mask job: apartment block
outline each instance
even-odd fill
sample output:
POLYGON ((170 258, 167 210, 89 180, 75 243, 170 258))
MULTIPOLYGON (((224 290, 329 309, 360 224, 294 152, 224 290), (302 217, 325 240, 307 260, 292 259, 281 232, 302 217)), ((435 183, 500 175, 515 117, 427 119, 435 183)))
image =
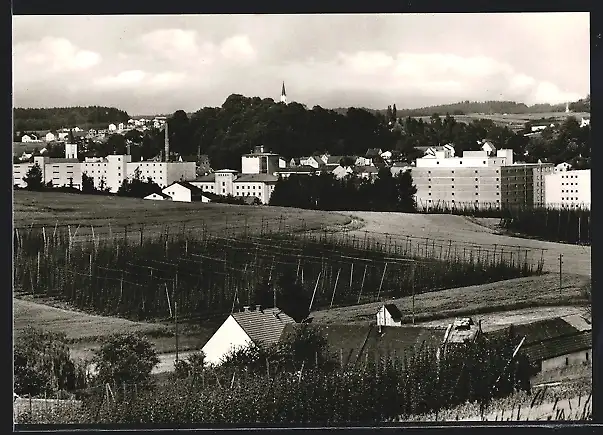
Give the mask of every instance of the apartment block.
POLYGON ((574 208, 579 207, 586 208, 590 208, 591 202, 591 178, 590 169, 585 170, 570 170, 551 173, 545 175, 545 204, 548 207, 561 208, 574 208))

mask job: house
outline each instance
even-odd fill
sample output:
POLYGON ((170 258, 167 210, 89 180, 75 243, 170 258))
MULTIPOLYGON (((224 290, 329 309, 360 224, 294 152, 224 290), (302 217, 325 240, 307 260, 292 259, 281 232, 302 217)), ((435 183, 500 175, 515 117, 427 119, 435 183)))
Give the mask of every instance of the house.
POLYGON ((324 160, 327 168, 333 169, 340 165, 340 163, 344 156, 329 156, 324 160))
POLYGON ((443 343, 444 347, 450 344, 462 344, 474 342, 482 333, 481 324, 476 324, 471 317, 456 319, 447 328, 443 343))
POLYGON ((369 149, 368 149, 366 154, 365 157, 369 158, 373 158, 381 155, 384 152, 379 148, 371 148, 369 149))
POLYGON ((44 138, 46 142, 51 142, 56 140, 58 138, 51 132, 46 133, 46 134, 44 138))
POLYGON ((562 162, 555 166, 554 172, 564 172, 572 169, 572 165, 566 162, 562 162))
POLYGON ((374 179, 378 174, 378 169, 374 166, 358 166, 354 167, 353 172, 361 178, 368 179, 374 179))
POLYGON ((323 163, 322 159, 318 156, 309 156, 307 157, 301 157, 300 160, 300 166, 310 166, 317 169, 325 164, 323 163))
POLYGON ((532 126, 531 128, 531 132, 537 132, 545 130, 548 127, 545 125, 540 125, 536 126, 532 126))
POLYGON ((520 349, 526 356, 537 372, 556 369, 571 365, 590 362, 592 358, 592 327, 590 321, 580 316, 568 316, 548 319, 521 325, 513 325, 507 328, 497 330, 486 334, 487 337, 499 337, 504 334, 513 335, 518 343, 523 337, 524 341, 520 349))
POLYGON ((117 126, 116 125, 111 123, 110 125, 109 123, 108 130, 111 131, 115 131, 117 130, 117 126))
POLYGON ((38 142, 39 140, 37 136, 33 134, 28 134, 21 136, 21 142, 27 143, 28 142, 38 142))
POLYGON ((392 152, 390 151, 386 151, 382 153, 381 152, 380 156, 382 159, 387 160, 391 160, 392 156, 392 152))
POLYGON ((332 170, 332 174, 338 179, 340 179, 344 178, 348 175, 354 173, 353 169, 349 166, 343 166, 339 165, 332 170))
POLYGON ((249 346, 275 345, 280 340, 286 325, 294 324, 295 320, 277 308, 265 308, 261 306, 246 306, 240 311, 231 313, 228 317, 202 348, 208 364, 215 365, 220 364, 223 358, 231 351, 249 346))
POLYGON ((300 160, 300 158, 292 158, 289 162, 288 166, 290 167, 294 167, 299 166, 301 165, 300 160))
POLYGON ((582 118, 580 123, 580 127, 583 128, 589 125, 590 125, 590 118, 582 118))
POLYGON ((496 148, 491 141, 490 141, 485 140, 480 142, 481 148, 482 150, 486 152, 488 156, 491 156, 496 154, 496 148))
POLYGON ((65 140, 69 137, 69 133, 67 132, 59 132, 58 135, 58 140, 60 141, 65 140))
POLYGON ((390 170, 392 174, 392 176, 396 176, 398 174, 402 172, 405 172, 412 169, 411 165, 407 162, 394 162, 390 168, 390 170))
POLYGON ((354 166, 373 166, 373 160, 374 159, 360 156, 358 157, 357 157, 354 164, 356 165, 354 166))
POLYGON ((122 130, 124 130, 125 126, 123 122, 120 122, 117 127, 117 129, 121 131, 122 130))
POLYGON ((280 170, 274 174, 285 179, 291 175, 312 175, 318 173, 318 169, 312 166, 308 166, 298 165, 300 166, 295 166, 288 168, 278 169, 280 170))
POLYGON ((376 315, 377 319, 377 326, 401 326, 402 314, 398 308, 395 304, 384 304, 379 310, 376 315))
POLYGON ((173 201, 182 202, 191 202, 195 201, 210 202, 210 198, 203 195, 203 190, 196 186, 186 181, 177 181, 168 186, 162 190, 162 193, 170 196, 173 201))
POLYGON ((143 199, 148 200, 168 200, 168 201, 172 200, 172 197, 168 195, 161 192, 159 193, 153 193, 144 197, 143 199))

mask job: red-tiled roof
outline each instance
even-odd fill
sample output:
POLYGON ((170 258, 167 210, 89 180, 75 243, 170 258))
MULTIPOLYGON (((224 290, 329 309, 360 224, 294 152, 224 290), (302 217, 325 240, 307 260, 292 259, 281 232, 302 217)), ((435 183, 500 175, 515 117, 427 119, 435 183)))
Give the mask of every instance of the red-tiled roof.
POLYGON ((232 316, 255 344, 263 343, 268 345, 277 343, 278 342, 285 327, 285 325, 295 323, 294 319, 282 312, 277 308, 269 308, 259 309, 257 308, 252 311, 244 311, 232 313, 232 316))

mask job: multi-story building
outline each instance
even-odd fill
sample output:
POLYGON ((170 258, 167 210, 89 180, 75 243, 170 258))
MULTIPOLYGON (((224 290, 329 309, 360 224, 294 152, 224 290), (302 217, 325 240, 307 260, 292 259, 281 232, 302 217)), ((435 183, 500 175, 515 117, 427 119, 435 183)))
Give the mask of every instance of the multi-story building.
POLYGON ((66 187, 71 186, 81 190, 82 171, 80 162, 76 159, 62 158, 53 158, 42 156, 35 156, 32 162, 13 164, 13 186, 26 187, 27 185, 24 179, 31 168, 37 164, 40 168, 42 175, 42 180, 44 184, 51 182, 53 187, 66 187))
POLYGON ((574 208, 578 207, 585 208, 590 208, 591 200, 591 178, 590 169, 585 170, 569 170, 550 173, 545 176, 545 204, 548 207, 561 208, 574 208))
POLYGON ((550 163, 536 164, 517 163, 517 164, 501 167, 501 203, 503 207, 528 206, 540 207, 545 205, 545 187, 544 180, 546 175, 554 172, 554 165, 550 163))
POLYGON ((191 183, 204 191, 221 195, 231 195, 239 197, 250 196, 258 198, 264 204, 268 204, 277 181, 280 170, 285 170, 284 160, 279 155, 271 153, 265 152, 263 147, 256 147, 253 153, 242 155, 242 170, 240 174, 237 170, 225 169, 218 170, 211 174, 203 176, 191 181, 191 183))
POLYGON ((416 160, 416 168, 412 168, 412 174, 417 190, 416 199, 419 207, 438 207, 436 206, 494 208, 524 206, 532 207, 544 205, 544 177, 555 170, 553 164, 536 164, 514 163, 512 150, 502 149, 495 152, 486 150, 478 151, 465 151, 462 157, 456 157, 444 151, 426 155, 416 160))
POLYGON ((462 157, 453 154, 443 149, 416 160, 416 167, 412 169, 412 176, 417 189, 416 200, 419 207, 453 206, 475 206, 482 207, 491 206, 500 207, 501 201, 501 167, 508 164, 512 164, 513 159, 512 150, 497 150, 496 156, 488 156, 487 151, 465 151, 462 157))

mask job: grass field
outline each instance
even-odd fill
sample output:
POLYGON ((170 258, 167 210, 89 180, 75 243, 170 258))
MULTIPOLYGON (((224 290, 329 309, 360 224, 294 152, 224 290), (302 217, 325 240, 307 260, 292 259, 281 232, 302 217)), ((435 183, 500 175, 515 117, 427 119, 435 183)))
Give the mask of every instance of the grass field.
POLYGON ((73 225, 72 232, 79 225, 78 234, 89 234, 93 225, 97 234, 122 231, 125 225, 129 225, 131 232, 136 231, 144 223, 145 233, 155 227, 161 231, 166 224, 173 223, 176 229, 198 230, 204 227, 209 231, 217 231, 225 228, 243 230, 246 224, 249 231, 258 231, 262 225, 281 226, 290 231, 318 228, 325 225, 342 225, 350 223, 350 218, 336 213, 276 207, 245 206, 221 204, 164 202, 122 197, 74 194, 55 192, 43 192, 15 191, 13 201, 14 227, 20 227, 45 225, 51 230, 56 225, 73 225))
MULTIPOLYGON (((420 294, 415 296, 415 322, 425 322, 467 315, 484 315, 504 311, 517 310, 541 306, 583 304, 582 289, 591 281, 587 278, 579 275, 569 275, 564 278, 561 295, 559 288, 559 278, 551 273, 542 276, 521 278, 474 286, 458 288, 420 294)), ((383 302, 376 302, 367 304, 317 311, 312 314, 315 323, 352 323, 374 321, 374 317, 383 302)), ((389 301, 398 306, 403 315, 403 322, 412 322, 412 296, 389 301)), ((486 321, 482 329, 489 328, 486 321)))
POLYGON ((449 240, 453 243, 469 243, 483 245, 497 245, 499 250, 504 247, 508 251, 519 246, 534 250, 540 258, 540 249, 544 250, 542 254, 544 261, 544 271, 559 272, 559 254, 563 254, 563 263, 562 270, 587 276, 591 276, 591 247, 527 239, 499 234, 496 229, 478 223, 464 216, 437 214, 383 213, 375 212, 347 212, 353 218, 360 219, 365 225, 360 229, 350 230, 350 234, 362 237, 365 231, 383 240, 387 237, 396 237, 403 241, 407 235, 416 239, 421 237, 439 240, 449 240))
MULTIPOLYGON (((475 113, 463 115, 455 115, 453 116, 457 122, 469 123, 475 120, 482 119, 486 119, 491 120, 501 126, 507 126, 514 130, 520 129, 529 121, 538 123, 537 122, 542 119, 547 119, 551 118, 558 122, 562 122, 568 115, 564 112, 550 112, 546 113, 505 114, 481 114, 475 113)), ((590 118, 590 113, 586 112, 580 112, 569 114, 579 120, 583 117, 587 117, 590 118)), ((414 118, 421 119, 425 122, 429 122, 431 116, 423 116, 414 118)))
MULTIPOLYGON (((156 323, 135 322, 120 318, 95 315, 57 307, 49 304, 57 305, 56 301, 43 300, 39 301, 13 299, 14 325, 14 334, 16 338, 24 328, 33 325, 47 331, 66 334, 72 356, 81 359, 85 359, 92 356, 92 350, 98 348, 105 337, 115 333, 122 333, 139 332, 146 336, 155 346, 159 354, 175 351, 174 325, 160 322, 156 323)), ((224 318, 221 319, 209 320, 199 325, 184 324, 179 326, 179 350, 200 349, 224 318)))

